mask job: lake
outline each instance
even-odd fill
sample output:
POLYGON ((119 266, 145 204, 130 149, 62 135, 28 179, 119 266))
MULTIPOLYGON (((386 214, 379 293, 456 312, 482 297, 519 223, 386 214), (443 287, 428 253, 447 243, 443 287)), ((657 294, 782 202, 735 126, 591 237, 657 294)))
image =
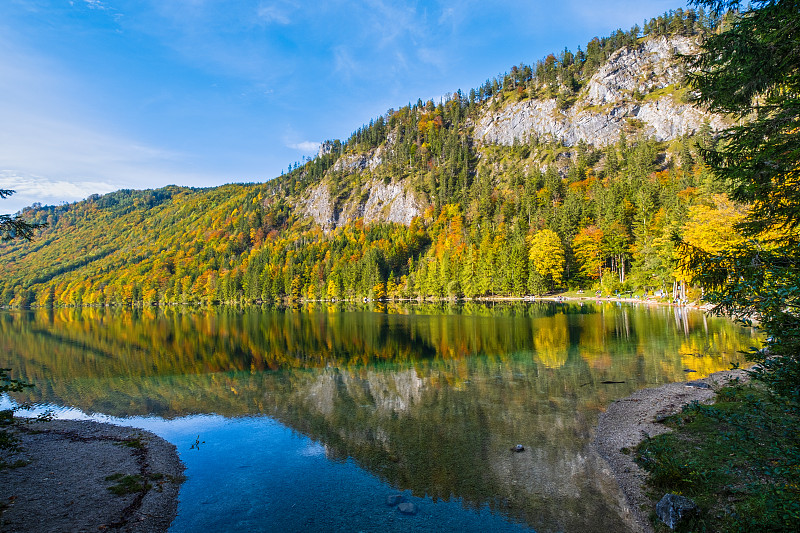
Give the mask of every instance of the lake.
POLYGON ((61 418, 89 418, 147 429, 176 444, 188 477, 181 489, 179 511, 170 531, 563 531, 625 531, 621 495, 603 464, 588 447, 599 414, 613 401, 644 387, 702 377, 744 360, 739 351, 758 344, 757 332, 695 310, 604 302, 489 303, 345 306, 318 304, 295 308, 66 309, 0 312, 0 364, 36 387, 0 403, 33 402, 36 413, 48 408, 61 418), (418 513, 406 516, 385 500, 396 493, 417 505, 418 513), (510 451, 518 443, 526 448, 521 454, 510 451))

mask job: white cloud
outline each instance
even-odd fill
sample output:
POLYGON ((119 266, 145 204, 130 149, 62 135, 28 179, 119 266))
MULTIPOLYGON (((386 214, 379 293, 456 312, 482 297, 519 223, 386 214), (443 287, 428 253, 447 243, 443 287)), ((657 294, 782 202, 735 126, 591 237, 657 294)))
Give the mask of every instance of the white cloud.
POLYGON ((12 190, 16 193, 0 203, 0 212, 15 212, 26 206, 37 203, 48 205, 81 200, 93 194, 104 194, 120 188, 119 184, 115 184, 105 181, 53 179, 35 175, 25 175, 9 170, 0 170, 0 187, 12 190))
POLYGON ((131 168, 180 160, 182 155, 147 146, 106 131, 103 126, 85 126, 74 124, 67 118, 54 118, 42 116, 30 111, 14 110, 0 104, 0 111, 8 122, 0 131, 0 166, 25 173, 76 178, 128 174, 131 168))
POLYGON ((0 133, 0 188, 14 189, 18 193, 0 203, 0 211, 15 210, 35 202, 54 203, 79 200, 93 193, 106 193, 121 187, 139 188, 156 185, 159 178, 175 181, 169 170, 187 159, 183 155, 155 148, 113 131, 112 126, 91 116, 90 110, 78 103, 86 97, 85 88, 70 75, 40 56, 30 54, 14 45, 13 41, 0 37, 0 114, 4 118, 0 133))
POLYGON ((358 63, 353 58, 349 51, 341 45, 333 49, 334 55, 334 71, 346 78, 348 78, 357 73, 361 70, 358 63))
POLYGON ((317 152, 320 146, 320 143, 311 141, 303 141, 301 142, 288 144, 287 147, 304 152, 317 152))
POLYGON ((379 46, 382 47, 395 42, 400 38, 406 36, 423 36, 426 23, 425 13, 418 13, 413 6, 398 5, 392 2, 386 2, 382 0, 367 0, 371 19, 365 29, 369 28, 371 33, 380 37, 379 46))
POLYGON ((417 50, 417 55, 420 61, 431 65, 441 69, 445 67, 447 63, 447 59, 446 54, 439 50, 424 47, 417 50))
POLYGON ((84 3, 91 9, 105 10, 108 9, 106 5, 100 0, 84 0, 84 3))
POLYGON ((289 24, 291 22, 285 6, 280 6, 276 4, 261 4, 257 10, 257 16, 267 24, 274 23, 285 25, 289 24))

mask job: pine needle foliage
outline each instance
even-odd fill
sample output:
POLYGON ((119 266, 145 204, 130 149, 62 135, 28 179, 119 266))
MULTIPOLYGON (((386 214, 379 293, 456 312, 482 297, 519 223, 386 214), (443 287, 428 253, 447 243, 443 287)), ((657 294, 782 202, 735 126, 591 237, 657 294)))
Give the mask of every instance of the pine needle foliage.
POLYGON ((740 245, 721 253, 693 252, 688 267, 699 273, 696 279, 709 291, 706 297, 717 305, 717 310, 745 318, 757 318, 769 338, 766 349, 752 352, 758 364, 754 373, 769 384, 778 395, 797 409, 800 404, 800 248, 800 100, 800 0, 754 1, 745 6, 739 1, 699 0, 694 4, 708 7, 714 13, 728 12, 720 32, 706 37, 701 53, 689 62, 694 71, 690 79, 699 101, 713 111, 730 114, 737 123, 723 132, 717 145, 704 151, 704 155, 717 179, 726 185, 733 200, 750 205, 748 213, 737 228, 744 238, 740 245))

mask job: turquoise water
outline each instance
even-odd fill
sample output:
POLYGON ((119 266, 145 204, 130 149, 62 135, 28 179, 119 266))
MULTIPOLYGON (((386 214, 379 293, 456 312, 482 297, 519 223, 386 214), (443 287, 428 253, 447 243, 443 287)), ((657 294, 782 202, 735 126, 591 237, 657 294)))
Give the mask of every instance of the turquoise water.
POLYGON ((702 376, 741 360, 737 351, 757 342, 756 333, 699 313, 670 308, 537 303, 487 306, 267 309, 67 310, 0 314, 0 341, 15 375, 37 385, 16 399, 55 409, 59 417, 89 417, 148 429, 174 443, 188 469, 172 531, 519 531, 586 531, 627 530, 619 493, 602 464, 587 447, 598 414, 612 401, 643 387, 702 376), (406 516, 385 501, 396 493, 417 505, 418 513, 406 516), (525 445, 524 453, 510 452, 515 443, 525 445))

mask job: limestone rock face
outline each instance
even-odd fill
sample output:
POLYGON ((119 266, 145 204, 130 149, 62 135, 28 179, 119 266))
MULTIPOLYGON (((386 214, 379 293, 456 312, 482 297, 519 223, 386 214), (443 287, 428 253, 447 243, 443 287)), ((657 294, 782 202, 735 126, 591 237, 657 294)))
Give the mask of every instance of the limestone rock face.
MULTIPOLYGON (((414 193, 409 190, 400 183, 392 181, 386 183, 382 180, 373 178, 367 181, 362 188, 361 194, 353 194, 340 206, 335 206, 326 181, 310 188, 298 207, 303 214, 314 219, 325 231, 363 217, 364 223, 383 222, 401 223, 408 226, 414 217, 420 215, 423 209, 423 205, 414 193)), ((347 156, 359 164, 367 158, 356 160, 354 156, 347 156)))
POLYGON ((403 185, 392 181, 388 185, 379 180, 373 180, 368 183, 369 196, 364 205, 363 217, 366 224, 376 221, 391 222, 409 225, 414 217, 421 213, 421 205, 414 196, 404 189, 403 185))
POLYGON ((670 140, 685 134, 694 134, 708 121, 713 131, 725 127, 722 118, 686 103, 679 102, 669 93, 642 98, 654 91, 668 88, 682 81, 683 69, 675 54, 691 54, 696 48, 694 41, 686 37, 661 38, 646 41, 634 48, 624 48, 615 52, 590 80, 585 90, 571 107, 559 110, 555 99, 539 100, 526 100, 514 103, 498 111, 488 111, 478 121, 475 128, 475 137, 485 143, 512 145, 515 141, 526 142, 532 135, 572 146, 582 140, 590 145, 601 146, 616 142, 623 132, 631 133, 642 128, 643 133, 660 141, 670 140))
POLYGON ((308 195, 301 201, 300 208, 304 215, 313 218, 318 224, 324 228, 331 228, 335 226, 336 218, 334 214, 333 205, 327 185, 325 183, 321 183, 310 189, 308 195))
POLYGON ((647 40, 635 48, 623 48, 615 52, 609 59, 592 77, 588 85, 588 94, 585 101, 589 105, 601 105, 620 102, 637 90, 643 94, 680 82, 683 77, 681 64, 676 59, 676 54, 689 55, 698 50, 695 41, 687 37, 664 37, 647 40))
POLYGON ((345 155, 339 158, 333 166, 333 170, 338 171, 344 171, 351 173, 366 170, 373 170, 379 166, 383 161, 384 155, 384 147, 381 146, 367 153, 345 155))

